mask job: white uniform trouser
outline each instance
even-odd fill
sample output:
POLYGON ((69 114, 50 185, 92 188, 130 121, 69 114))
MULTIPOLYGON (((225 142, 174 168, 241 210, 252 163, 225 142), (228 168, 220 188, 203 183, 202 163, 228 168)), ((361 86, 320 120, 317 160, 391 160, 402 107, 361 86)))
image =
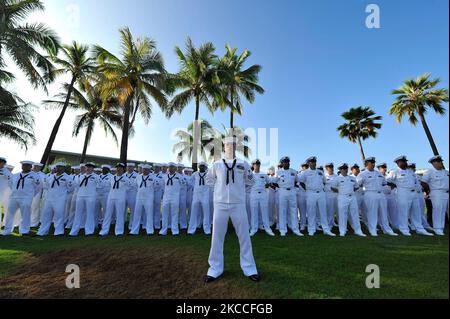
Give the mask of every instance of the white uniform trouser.
POLYGON ((0 227, 4 225, 3 224, 6 218, 6 216, 8 209, 9 198, 11 193, 11 189, 6 185, 2 185, 0 189, 0 227))
POLYGON ((266 231, 270 231, 269 216, 269 200, 267 192, 265 190, 259 191, 261 192, 254 191, 250 193, 250 198, 251 220, 251 232, 257 232, 259 228, 260 221, 258 216, 261 216, 263 226, 266 231))
POLYGON ((364 193, 360 192, 356 192, 356 197, 357 199, 360 216, 360 220, 366 225, 367 225, 367 221, 365 205, 364 198, 364 193))
POLYGON ((227 230, 230 217, 239 240, 240 246, 240 264, 243 271, 246 276, 251 276, 257 274, 257 271, 252 249, 251 239, 248 231, 249 227, 246 211, 245 203, 239 204, 231 204, 214 202, 214 209, 213 230, 211 248, 208 262, 209 262, 210 267, 208 271, 208 276, 216 278, 222 275, 224 270, 224 256, 223 252, 224 248, 224 242, 227 230))
POLYGON ((250 199, 250 192, 246 192, 246 211, 248 219, 248 224, 250 228, 251 222, 251 216, 250 199))
POLYGON ((359 211, 357 199, 355 195, 338 195, 337 201, 338 209, 338 218, 339 230, 341 235, 345 235, 347 232, 347 226, 350 219, 350 221, 353 229, 356 234, 362 233, 359 216, 359 211))
POLYGON ((96 227, 102 224, 106 210, 107 205, 108 193, 97 193, 97 207, 96 211, 97 213, 95 223, 96 221, 96 227))
POLYGON ((285 234, 287 233, 288 213, 291 223, 292 231, 297 232, 299 231, 298 223, 297 206, 297 201, 295 189, 293 188, 289 190, 281 188, 278 191, 279 228, 280 233, 285 234))
POLYGON ((31 217, 30 223, 31 227, 37 227, 39 224, 41 220, 41 211, 42 213, 41 206, 42 191, 41 189, 33 198, 31 208, 31 217))
POLYGON ((387 216, 387 203, 385 195, 382 191, 365 191, 364 197, 365 213, 367 220, 367 226, 371 235, 377 234, 377 227, 378 223, 380 224, 384 233, 391 233, 392 231, 391 227, 389 226, 389 222, 387 216))
POLYGON ((132 228, 132 223, 134 219, 134 210, 136 205, 136 201, 137 191, 135 190, 128 190, 126 194, 126 198, 125 215, 125 219, 126 221, 128 209, 130 209, 129 229, 131 230, 132 228))
POLYGON ((204 189, 206 190, 194 192, 193 197, 189 225, 188 234, 195 234, 197 228, 201 220, 203 220, 203 229, 206 235, 211 233, 210 210, 211 210, 210 205, 210 200, 209 196, 210 196, 208 189, 204 189))
POLYGON ((387 206, 388 214, 388 219, 391 225, 394 229, 399 229, 398 211, 397 204, 396 196, 395 194, 391 194, 387 195, 386 193, 387 206))
POLYGON ((166 196, 163 198, 162 209, 162 228, 159 234, 166 235, 168 230, 169 224, 169 215, 171 220, 171 230, 173 235, 179 235, 179 223, 178 219, 179 215, 179 198, 180 198, 179 194, 170 194, 173 196, 166 196))
POLYGON ((96 225, 95 224, 95 216, 96 200, 96 196, 78 196, 76 202, 76 208, 74 220, 73 225, 71 229, 70 236, 77 236, 80 229, 84 227, 86 235, 90 235, 94 234, 96 225))
POLYGON ((154 234, 154 226, 153 224, 154 220, 153 216, 154 212, 154 197, 153 192, 150 192, 147 198, 139 198, 136 200, 136 204, 135 208, 134 213, 133 227, 131 231, 131 234, 135 235, 139 234, 141 224, 142 216, 145 215, 146 217, 144 226, 148 235, 154 234))
POLYGON ((300 225, 303 230, 307 225, 307 214, 306 195, 306 191, 300 190, 297 194, 297 205, 300 212, 300 225))
POLYGON ((308 223, 308 230, 309 234, 315 234, 317 225, 316 218, 317 214, 321 215, 320 216, 320 223, 324 232, 330 231, 328 223, 326 204, 326 196, 325 192, 321 191, 317 191, 307 190, 306 193, 306 199, 308 223))
POLYGON ((187 189, 183 189, 180 191, 179 208, 179 224, 181 229, 187 229, 187 189))
POLYGON ((5 227, 3 233, 5 235, 9 235, 13 232, 15 216, 19 208, 22 218, 19 229, 20 234, 28 234, 30 230, 30 219, 31 209, 32 197, 26 198, 12 198, 10 197, 8 205, 8 210, 6 214, 5 221, 5 227))
POLYGON ((75 215, 76 205, 77 196, 77 192, 74 192, 72 195, 68 217, 66 227, 67 229, 71 229, 72 227, 75 215))
POLYGON ((425 231, 422 225, 422 221, 420 211, 419 202, 417 198, 417 194, 415 190, 411 191, 412 190, 397 188, 397 204, 398 210, 399 230, 403 233, 410 233, 409 224, 409 216, 411 216, 411 222, 414 228, 418 231, 425 231))
POLYGON ((54 235, 56 236, 64 234, 64 224, 65 210, 67 195, 57 198, 47 199, 44 204, 42 211, 41 225, 37 233, 39 236, 43 236, 48 235, 50 227, 53 220, 55 230, 54 235))
POLYGON ((268 190, 269 200, 269 222, 272 227, 276 222, 277 221, 276 216, 276 198, 277 194, 276 191, 271 188, 268 190))
POLYGON ((105 236, 108 235, 114 213, 116 217, 115 226, 115 235, 124 235, 125 213, 125 198, 116 199, 112 199, 108 198, 106 211, 100 233, 101 236, 105 236))
POLYGON ((426 205, 424 195, 424 194, 420 191, 415 193, 418 195, 416 195, 419 202, 419 209, 421 217, 422 222, 422 226, 426 229, 431 228, 431 227, 428 222, 427 218, 425 214, 425 207, 426 205))
POLYGON ((430 198, 432 202, 432 206, 433 208, 432 212, 433 228, 435 232, 443 232, 445 227, 445 215, 449 208, 449 193, 445 191, 437 190, 432 190, 430 193, 430 198))
POLYGON ((327 218, 328 224, 330 229, 332 229, 335 223, 335 214, 337 213, 338 209, 337 197, 337 193, 331 192, 326 192, 326 196, 327 204, 326 203, 327 209, 327 218))
POLYGON ((159 230, 161 227, 161 205, 163 194, 163 189, 156 189, 154 192, 154 216, 153 214, 154 220, 154 228, 159 230))

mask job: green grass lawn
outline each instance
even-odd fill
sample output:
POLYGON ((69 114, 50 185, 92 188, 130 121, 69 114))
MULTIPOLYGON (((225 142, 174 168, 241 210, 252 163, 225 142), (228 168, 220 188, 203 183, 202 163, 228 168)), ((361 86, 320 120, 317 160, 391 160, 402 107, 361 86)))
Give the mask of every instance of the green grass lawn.
MULTIPOLYGON (((254 252, 258 268, 264 280, 256 285, 242 275, 239 265, 239 248, 236 236, 231 231, 227 238, 225 250, 226 274, 222 280, 230 281, 235 285, 254 291, 254 298, 429 298, 449 298, 449 252, 448 237, 396 237, 360 238, 352 236, 344 238, 331 238, 320 235, 301 238, 293 236, 271 238, 261 233, 254 237, 253 242, 254 252), (365 269, 368 264, 377 264, 381 269, 381 289, 367 289, 365 285, 366 277, 365 269)), ((0 278, 5 278, 26 262, 30 256, 44 254, 51 251, 84 249, 98 247, 107 250, 118 248, 150 248, 155 247, 167 249, 180 248, 190 251, 198 258, 204 260, 205 274, 207 269, 207 261, 210 245, 210 238, 200 234, 193 237, 182 235, 178 237, 149 237, 96 238, 56 238, 18 237, 0 238, 0 278)))

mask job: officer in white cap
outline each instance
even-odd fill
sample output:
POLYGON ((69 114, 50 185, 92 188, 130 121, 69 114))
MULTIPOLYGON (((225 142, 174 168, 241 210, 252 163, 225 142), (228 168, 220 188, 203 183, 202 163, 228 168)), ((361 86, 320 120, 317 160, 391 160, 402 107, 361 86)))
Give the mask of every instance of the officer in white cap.
POLYGON ((326 181, 325 186, 327 205, 326 203, 327 209, 327 213, 329 228, 331 229, 336 226, 335 219, 335 215, 338 209, 337 204, 337 194, 331 190, 330 186, 332 183, 334 178, 338 177, 337 176, 334 171, 334 163, 328 163, 324 166, 326 171, 325 174, 326 181))
POLYGON ((212 241, 209 262, 210 267, 204 282, 208 283, 213 282, 222 276, 224 269, 224 256, 223 251, 225 238, 229 221, 231 219, 240 243, 240 265, 245 275, 254 282, 262 280, 257 271, 252 249, 251 239, 249 233, 248 219, 246 215, 245 191, 246 187, 250 186, 255 182, 251 171, 249 165, 245 162, 236 158, 235 154, 237 141, 237 137, 229 137, 224 139, 225 150, 224 159, 220 161, 215 162, 207 174, 207 184, 214 185, 214 212, 212 241))
POLYGON ((22 161, 22 172, 14 174, 9 178, 9 186, 12 190, 9 200, 8 209, 5 220, 5 227, 2 235, 8 236, 12 233, 14 225, 14 219, 17 211, 20 211, 22 217, 19 229, 20 234, 24 236, 29 235, 30 229, 31 206, 32 200, 39 186, 40 181, 36 174, 31 171, 34 162, 30 161, 22 161))
POLYGON ((169 169, 168 173, 164 177, 163 181, 164 187, 164 192, 162 206, 162 227, 159 234, 166 237, 168 231, 169 225, 169 216, 170 218, 172 235, 176 236, 179 235, 179 219, 180 195, 181 187, 184 182, 183 178, 177 171, 177 164, 170 162, 172 163, 168 163, 169 169))
POLYGON ((65 173, 66 164, 61 162, 55 164, 56 169, 56 173, 51 175, 43 180, 45 191, 46 189, 46 197, 42 211, 42 222, 37 234, 39 236, 47 236, 53 219, 54 221, 54 236, 60 236, 64 235, 64 219, 66 200, 68 195, 73 189, 74 184, 72 178, 65 173))
POLYGON ((348 175, 348 164, 344 163, 338 167, 340 175, 335 177, 329 186, 330 186, 331 190, 338 194, 337 200, 338 204, 338 220, 340 235, 342 237, 346 236, 348 222, 351 222, 355 235, 362 237, 366 237, 361 230, 359 215, 358 203, 356 197, 355 192, 359 187, 355 177, 348 175))
POLYGON ((132 228, 132 223, 134 219, 134 211, 136 203, 137 189, 137 181, 138 175, 135 171, 136 164, 134 163, 127 163, 127 169, 126 176, 131 182, 129 189, 126 195, 126 199, 125 216, 126 217, 128 209, 130 210, 129 229, 130 231, 132 228))
POLYGON ((418 180, 415 173, 408 169, 408 160, 406 156, 402 155, 393 160, 397 164, 398 168, 388 173, 387 182, 394 185, 396 189, 399 229, 404 236, 411 236, 409 225, 409 216, 411 216, 411 222, 415 229, 417 234, 427 236, 433 236, 423 228, 419 203, 417 199, 416 190, 418 185, 418 180))
POLYGON ((191 212, 189 224, 188 234, 192 235, 195 234, 197 228, 201 220, 203 226, 203 230, 206 235, 211 235, 211 229, 210 214, 211 210, 210 203, 210 187, 206 184, 207 168, 207 163, 203 162, 199 162, 199 170, 193 173, 192 177, 193 183, 193 195, 191 212))
POLYGON ((180 229, 182 230, 186 230, 187 228, 187 199, 188 183, 188 179, 184 174, 183 172, 185 167, 183 164, 177 164, 177 173, 180 175, 181 179, 180 197, 179 206, 179 221, 180 229))
POLYGON ((164 188, 164 178, 165 174, 162 170, 162 164, 156 163, 157 164, 154 164, 155 173, 154 171, 155 179, 159 181, 154 187, 154 229, 156 230, 160 230, 161 228, 161 205, 163 196, 164 188))
POLYGON ((277 177, 275 181, 276 185, 278 188, 278 216, 279 220, 278 225, 281 236, 286 236, 288 223, 290 221, 289 225, 292 229, 293 233, 298 236, 303 236, 300 232, 299 227, 297 209, 297 199, 295 190, 295 186, 298 181, 298 176, 296 171, 290 167, 290 157, 283 157, 280 162, 284 166, 277 173, 277 177))
POLYGON ((125 207, 126 195, 132 183, 136 182, 135 180, 131 181, 131 180, 127 178, 125 173, 126 165, 122 163, 118 163, 116 166, 116 174, 110 179, 111 183, 111 189, 109 193, 107 203, 107 207, 103 222, 101 231, 100 231, 99 235, 103 237, 109 234, 110 227, 114 213, 116 217, 115 230, 115 236, 123 236, 124 232, 125 218, 125 207))
POLYGON ((107 202, 108 196, 111 189, 111 179, 114 177, 111 173, 111 166, 106 164, 101 166, 102 173, 99 177, 99 187, 97 188, 96 211, 96 225, 101 225, 103 221, 104 216, 106 212, 107 202))
POLYGON ((145 224, 144 226, 148 235, 154 235, 154 226, 153 224, 154 220, 153 216, 154 212, 154 188, 155 184, 159 182, 151 172, 151 166, 147 164, 142 164, 142 174, 138 176, 136 180, 138 189, 136 201, 136 206, 134 212, 134 219, 132 223, 133 227, 130 233, 132 235, 138 235, 140 230, 141 222, 143 220, 142 217, 145 213, 145 224))
POLYGON ((95 215, 97 188, 99 188, 100 182, 100 178, 93 171, 96 166, 94 163, 86 163, 86 173, 80 176, 79 181, 75 214, 73 225, 71 229, 70 236, 74 237, 78 236, 79 231, 84 225, 85 236, 91 236, 95 233, 96 225, 95 215), (82 218, 84 214, 85 218, 82 218))
MULTIPOLYGON (((360 217, 363 222, 367 227, 367 220, 365 211, 364 196, 364 192, 363 187, 359 187, 359 189, 355 192, 358 204, 359 211, 360 217)), ((352 176, 356 178, 361 172, 359 164, 355 163, 350 168, 351 172, 350 176, 352 176)))
POLYGON ((444 236, 445 220, 445 216, 449 208, 449 171, 444 168, 443 159, 440 155, 438 155, 431 158, 428 162, 434 167, 426 172, 422 178, 423 186, 430 195, 430 198, 432 202, 433 209, 432 213, 433 227, 435 234, 439 236, 444 236))
POLYGON ((306 160, 310 168, 300 175, 299 180, 301 185, 306 191, 307 202, 308 232, 310 236, 314 236, 316 232, 317 222, 316 224, 317 210, 320 215, 320 220, 322 227, 323 233, 328 236, 334 237, 336 235, 331 232, 328 221, 326 203, 326 198, 325 189, 326 179, 324 173, 316 168, 317 164, 317 159, 314 155, 306 160))
POLYGON ((387 215, 387 202, 384 193, 384 188, 387 184, 385 177, 380 172, 375 170, 376 160, 374 157, 369 157, 365 159, 366 169, 357 176, 357 179, 359 186, 364 188, 364 201, 366 210, 367 224, 371 236, 376 237, 377 235, 377 225, 380 224, 384 234, 392 236, 398 236, 390 227, 387 215))
POLYGON ((250 197, 251 221, 250 236, 254 236, 258 231, 260 222, 262 223, 265 231, 269 236, 276 236, 273 232, 270 227, 269 220, 269 206, 268 208, 269 201, 267 189, 269 186, 269 177, 265 174, 261 173, 260 169, 261 167, 261 162, 258 158, 252 162, 253 170, 253 177, 254 183, 251 188, 250 197), (261 221, 260 221, 259 216, 261 216, 261 221))
POLYGON ((267 174, 269 181, 268 195, 269 197, 269 224, 272 228, 277 222, 277 197, 278 195, 276 186, 275 188, 276 180, 276 176, 275 167, 270 167, 267 174))
POLYGON ((5 215, 6 215, 7 210, 8 206, 7 204, 8 202, 11 189, 9 187, 9 179, 11 178, 12 174, 10 170, 6 167, 7 162, 6 158, 2 157, 0 157, 0 226, 1 228, 3 218, 2 217, 2 210, 5 215))
MULTIPOLYGON (((78 193, 78 179, 81 173, 81 164, 79 165, 75 165, 71 167, 73 173, 69 176, 72 180, 73 184, 73 189, 68 195, 66 199, 66 203, 65 220, 66 229, 71 229, 73 222, 75 214, 77 191, 78 193)), ((43 191, 46 192, 46 190, 43 191)))
POLYGON ((41 214, 43 203, 43 192, 44 180, 46 176, 46 174, 42 172, 42 169, 44 165, 40 163, 34 163, 33 166, 33 171, 40 180, 39 187, 36 194, 33 198, 31 209, 31 228, 36 227, 39 225, 41 218, 41 214))

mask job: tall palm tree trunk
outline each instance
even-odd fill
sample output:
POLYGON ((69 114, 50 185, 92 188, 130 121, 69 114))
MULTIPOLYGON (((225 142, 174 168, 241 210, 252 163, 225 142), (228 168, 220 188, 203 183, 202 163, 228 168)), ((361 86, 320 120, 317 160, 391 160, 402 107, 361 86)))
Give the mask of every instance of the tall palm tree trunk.
POLYGON ((80 159, 80 163, 84 163, 86 159, 87 147, 88 147, 89 139, 89 129, 87 129, 86 132, 84 143, 83 150, 80 159))
POLYGON ((428 139, 434 155, 436 155, 434 156, 440 155, 438 151, 437 147, 435 143, 432 135, 428 125, 425 119, 425 115, 419 112, 418 114, 422 125, 424 129, 426 135, 428 139))
POLYGON ((365 154, 362 144, 361 138, 358 137, 358 143, 359 147, 362 160, 363 164, 364 162, 366 157, 365 154))
POLYGON ((200 143, 199 138, 200 140, 200 128, 201 124, 199 120, 200 99, 197 95, 195 99, 196 107, 195 116, 195 120, 193 124, 193 142, 192 163, 192 167, 194 171, 198 171, 198 151, 200 143))
MULTIPOLYGON (((231 89, 230 96, 231 109, 230 120, 230 126, 231 132, 233 136, 235 135, 234 130, 234 102, 233 89, 231 89)), ((236 155, 236 151, 233 152, 233 156, 235 159, 236 155)))
POLYGON ((46 165, 48 161, 52 148, 62 121, 67 110, 76 80, 76 76, 73 76, 71 82, 69 86, 68 91, 64 105, 58 118, 54 126, 45 149, 40 163, 46 165))
POLYGON ((133 96, 133 94, 129 94, 131 95, 127 98, 124 108, 124 111, 122 129, 122 137, 121 141, 120 158, 120 162, 126 164, 127 160, 128 142, 129 137, 130 121, 130 115, 131 111, 130 109, 133 96))

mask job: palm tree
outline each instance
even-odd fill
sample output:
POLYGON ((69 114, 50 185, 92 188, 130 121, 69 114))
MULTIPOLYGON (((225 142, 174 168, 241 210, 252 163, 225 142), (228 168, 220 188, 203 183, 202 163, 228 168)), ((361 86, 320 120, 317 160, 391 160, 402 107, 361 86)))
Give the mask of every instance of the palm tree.
POLYGON ((193 126, 193 141, 194 139, 192 161, 194 170, 197 170, 198 158, 198 150, 201 144, 199 140, 200 136, 201 124, 199 120, 200 114, 200 104, 202 103, 213 113, 215 109, 213 101, 220 98, 219 80, 215 66, 216 62, 215 48, 213 44, 209 42, 204 44, 196 48, 189 37, 186 42, 185 54, 179 47, 174 48, 181 65, 179 72, 171 79, 171 90, 176 91, 180 91, 174 96, 169 105, 168 112, 168 116, 176 112, 181 113, 188 104, 193 100, 195 103, 195 116, 193 126))
POLYGON ((46 147, 43 154, 41 161, 42 164, 47 164, 48 159, 61 124, 70 102, 71 97, 76 83, 81 84, 87 80, 94 70, 94 62, 92 58, 88 56, 89 46, 82 45, 74 41, 71 45, 64 45, 62 50, 63 54, 63 58, 54 57, 53 59, 56 64, 60 66, 60 68, 53 71, 54 75, 70 74, 71 80, 68 86, 64 104, 62 106, 60 114, 54 125, 46 147))
MULTIPOLYGON (((177 154, 179 160, 185 159, 189 161, 192 161, 194 145, 194 136, 193 138, 194 125, 195 124, 191 123, 186 130, 180 130, 175 133, 175 137, 179 138, 180 141, 173 146, 173 152, 177 154)), ((206 161, 208 157, 208 149, 206 148, 212 140, 215 133, 215 131, 209 122, 205 120, 201 120, 200 134, 201 138, 201 144, 198 153, 197 157, 201 157, 206 161)))
POLYGON ((53 73, 53 66, 51 62, 48 58, 37 50, 41 49, 51 56, 55 56, 58 52, 60 45, 59 39, 55 32, 42 23, 23 23, 32 12, 44 10, 44 6, 41 0, 0 0, 0 67, 5 67, 5 52, 24 73, 34 88, 43 87, 46 91, 46 84, 54 78, 53 73))
POLYGON ((226 55, 218 62, 218 73, 224 93, 223 93, 226 99, 223 99, 222 110, 226 105, 230 110, 230 128, 234 129, 234 114, 236 113, 242 115, 243 108, 241 100, 242 95, 249 103, 253 103, 255 100, 255 92, 261 94, 265 92, 263 88, 258 83, 258 76, 262 68, 260 65, 253 65, 248 68, 244 69, 244 65, 251 53, 248 49, 244 50, 239 56, 236 54, 237 49, 226 45, 226 55))
POLYGON ((164 63, 161 54, 156 48, 156 43, 147 37, 134 39, 129 28, 123 28, 119 30, 121 37, 122 59, 120 59, 105 49, 99 46, 94 46, 94 53, 97 59, 98 65, 97 71, 101 75, 100 84, 103 97, 116 97, 123 108, 122 133, 120 156, 122 163, 127 161, 128 142, 130 131, 135 119, 135 112, 140 111, 144 118, 150 118, 151 112, 151 105, 149 97, 153 98, 157 103, 164 113, 166 112, 167 100, 165 93, 167 75, 164 67, 164 63))
POLYGON ((362 141, 367 139, 371 137, 376 138, 378 134, 377 130, 381 129, 382 124, 377 122, 382 120, 382 116, 376 116, 376 113, 369 107, 361 107, 352 108, 348 111, 343 113, 342 116, 347 122, 336 129, 340 132, 340 137, 349 139, 353 143, 358 143, 363 162, 365 158, 364 148, 363 150, 362 141))
POLYGON ((4 137, 17 143, 23 148, 27 150, 30 143, 35 144, 36 140, 33 132, 34 122, 34 116, 31 114, 30 105, 26 104, 16 95, 6 90, 0 85, 0 137, 4 137))
MULTIPOLYGON (((104 130, 106 135, 110 134, 117 146, 118 140, 113 127, 121 128, 122 118, 117 100, 111 98, 106 101, 103 101, 98 86, 86 83, 84 87, 86 93, 85 95, 77 89, 73 89, 72 97, 70 103, 71 108, 84 111, 84 113, 76 116, 72 135, 75 137, 79 136, 82 130, 85 129, 85 135, 82 154, 81 152, 80 162, 83 163, 86 158, 87 148, 93 135, 96 123, 97 121, 104 130)), ((53 101, 47 101, 47 103, 62 108, 65 102, 62 100, 55 100, 53 101)), ((66 96, 66 92, 59 95, 62 96, 66 96)))
POLYGON ((388 114, 396 116, 397 123, 401 123, 403 116, 407 116, 409 118, 409 122, 415 127, 417 123, 420 120, 431 147, 434 155, 440 155, 428 125, 425 118, 426 112, 430 109, 441 115, 445 115, 446 111, 442 103, 449 103, 449 94, 447 89, 436 89, 435 87, 441 82, 440 79, 430 79, 431 74, 424 74, 414 79, 409 79, 399 88, 392 91, 392 94, 396 96, 396 100, 392 105, 388 114))

